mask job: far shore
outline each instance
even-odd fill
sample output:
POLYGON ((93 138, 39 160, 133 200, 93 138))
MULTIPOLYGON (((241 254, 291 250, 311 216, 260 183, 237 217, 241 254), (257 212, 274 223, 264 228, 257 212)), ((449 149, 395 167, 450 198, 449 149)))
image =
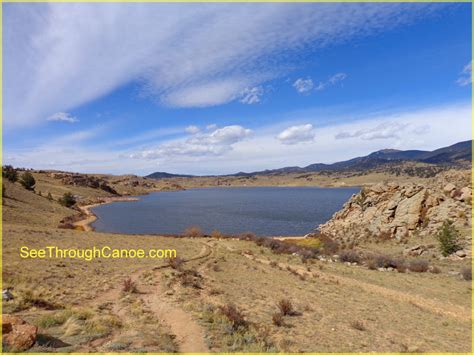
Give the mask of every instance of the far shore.
POLYGON ((136 201, 141 200, 137 197, 106 197, 101 199, 101 201, 96 203, 82 206, 77 206, 85 216, 85 218, 80 220, 73 223, 74 226, 79 228, 85 231, 92 231, 95 229, 90 225, 97 220, 97 216, 93 213, 91 209, 98 206, 115 202, 125 202, 136 201))

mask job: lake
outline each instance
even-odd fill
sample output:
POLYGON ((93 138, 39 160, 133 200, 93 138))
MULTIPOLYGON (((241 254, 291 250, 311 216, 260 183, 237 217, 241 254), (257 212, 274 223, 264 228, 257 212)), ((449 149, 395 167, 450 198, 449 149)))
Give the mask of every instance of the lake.
POLYGON ((128 202, 118 202, 101 205, 92 210, 99 217, 92 225, 97 231, 130 234, 180 234, 189 226, 198 225, 206 234, 216 229, 225 234, 237 234, 249 231, 261 236, 291 236, 302 235, 312 232, 319 225, 330 219, 354 193, 359 192, 358 188, 281 187, 280 187, 245 187, 241 188, 206 188, 172 192, 158 192, 140 197, 140 201, 128 202))

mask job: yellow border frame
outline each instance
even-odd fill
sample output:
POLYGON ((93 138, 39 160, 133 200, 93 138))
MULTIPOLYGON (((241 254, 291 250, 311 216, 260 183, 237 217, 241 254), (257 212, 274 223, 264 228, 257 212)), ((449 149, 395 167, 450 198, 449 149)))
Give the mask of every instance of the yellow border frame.
MULTIPOLYGON (((474 43, 473 39, 474 35, 474 7, 473 0, 386 0, 382 1, 376 0, 273 0, 78 0, 0 0, 0 4, 7 3, 221 3, 227 3, 231 2, 236 3, 376 3, 380 2, 387 3, 471 3, 471 63, 474 56, 474 43)), ((3 6, 0 6, 0 84, 0 124, 0 140, 2 143, 0 147, 0 161, 3 167, 3 57, 2 53, 3 49, 3 6)), ((3 217, 0 221, 0 289, 2 289, 3 283, 3 217)), ((474 345, 473 324, 474 312, 473 307, 474 295, 472 291, 472 280, 471 282, 471 354, 473 353, 474 345)), ((472 165, 474 161, 474 146, 472 146, 471 177, 471 186, 474 191, 474 169, 472 165)), ((473 87, 471 82, 471 118, 472 120, 474 116, 472 110, 474 103, 474 96, 473 87)), ((317 353, 311 352, 310 354, 355 354, 353 353, 317 353)), ((471 141, 474 136, 474 126, 471 121, 471 141)), ((0 215, 3 215, 3 200, 0 203, 0 215)), ((3 315, 3 302, 0 302, 0 315, 3 315)), ((474 230, 471 226, 471 238, 474 239, 474 230)), ((471 269, 474 269, 474 264, 471 257, 471 269)), ((435 353, 438 354, 461 354, 448 352, 446 353, 435 353)), ((471 202, 471 212, 474 213, 474 207, 471 202)), ((0 174, 0 185, 4 185, 0 174)), ((125 354, 112 352, 106 354, 125 354)), ((212 354, 210 353, 192 353, 195 354, 212 354)), ((243 353, 246 354, 261 354, 259 353, 243 353)), ((3 199, 3 189, 0 196, 3 199)), ((400 354, 388 352, 386 354, 400 354)), ((0 328, 0 337, 3 331, 0 328)), ((372 354, 370 353, 358 353, 361 354, 372 354)), ((472 83, 472 74, 471 72, 471 81, 472 83)), ((70 353, 61 353, 64 354, 72 354, 70 353)), ((82 354, 80 353, 71 353, 74 354, 82 354)))

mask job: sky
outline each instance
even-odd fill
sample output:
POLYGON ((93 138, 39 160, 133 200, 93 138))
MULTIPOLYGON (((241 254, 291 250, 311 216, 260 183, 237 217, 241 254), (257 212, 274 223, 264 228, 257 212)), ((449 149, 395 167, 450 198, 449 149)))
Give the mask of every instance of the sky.
POLYGON ((79 172, 147 175, 156 171, 189 174, 223 174, 341 161, 387 148, 432 150, 471 138, 471 3, 296 3, 292 4, 226 3, 190 4, 146 3, 3 3, 3 162, 14 166, 79 172))

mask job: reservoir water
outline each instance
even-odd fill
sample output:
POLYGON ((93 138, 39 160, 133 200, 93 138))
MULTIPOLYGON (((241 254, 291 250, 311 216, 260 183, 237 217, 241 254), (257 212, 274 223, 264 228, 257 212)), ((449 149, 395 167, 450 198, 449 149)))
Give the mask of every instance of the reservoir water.
POLYGON ((225 234, 237 234, 249 231, 261 236, 295 236, 310 233, 319 225, 327 221, 353 194, 358 192, 359 188, 279 187, 246 187, 242 188, 206 188, 172 192, 158 192, 140 197, 139 201, 114 203, 101 205, 93 209, 98 218, 92 225, 97 231, 130 234, 180 234, 189 226, 199 226, 206 234, 216 229, 225 234))

